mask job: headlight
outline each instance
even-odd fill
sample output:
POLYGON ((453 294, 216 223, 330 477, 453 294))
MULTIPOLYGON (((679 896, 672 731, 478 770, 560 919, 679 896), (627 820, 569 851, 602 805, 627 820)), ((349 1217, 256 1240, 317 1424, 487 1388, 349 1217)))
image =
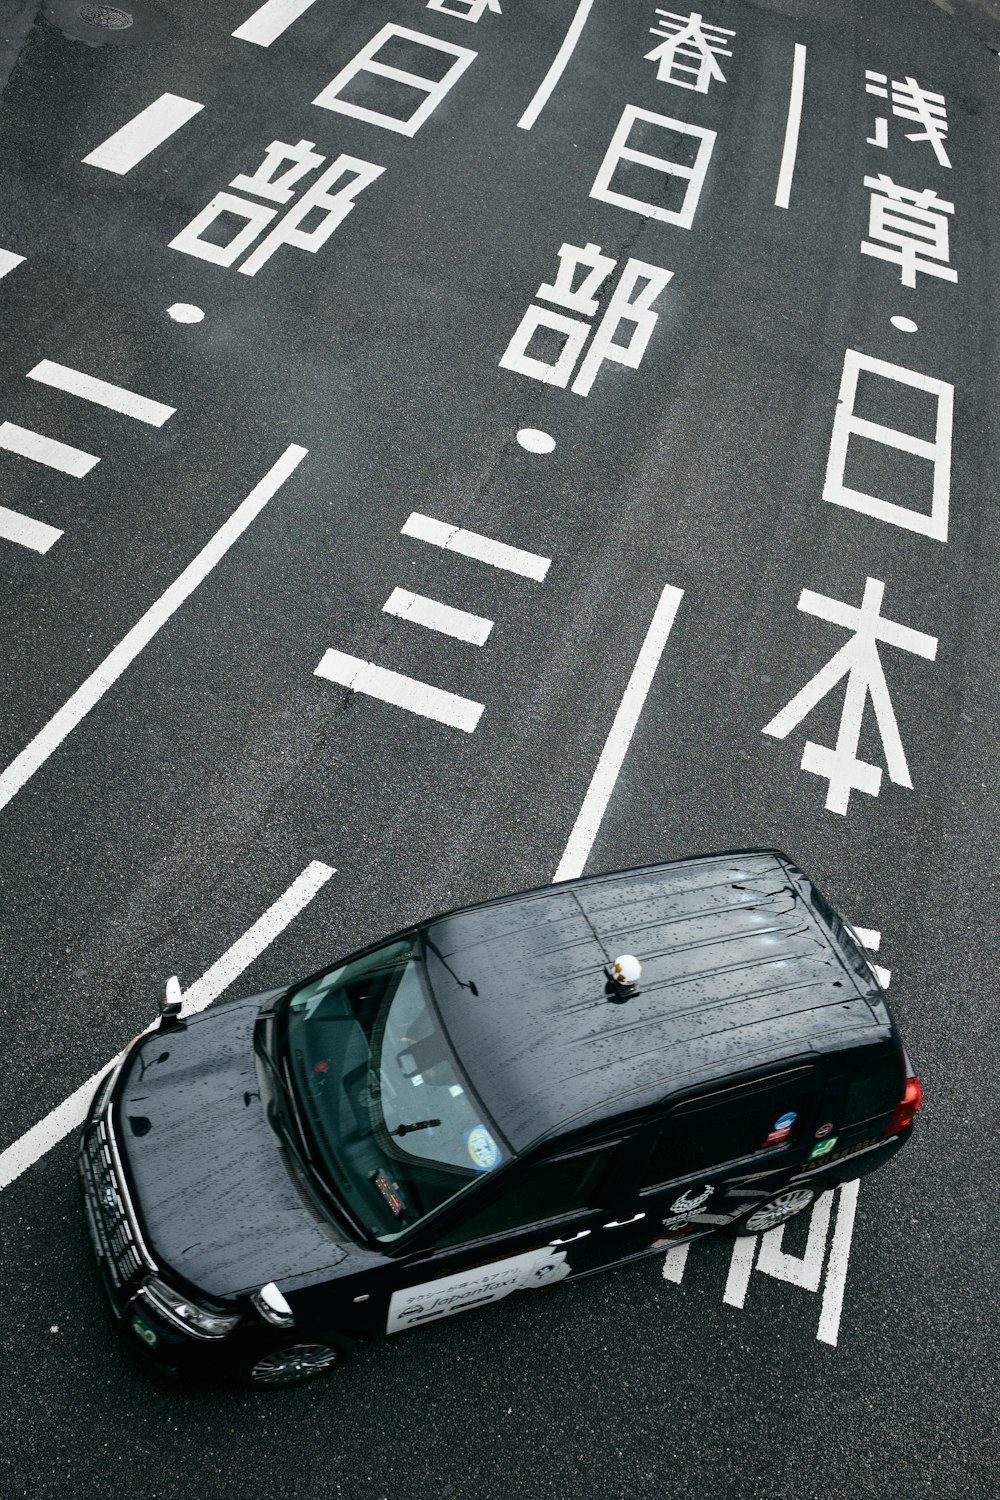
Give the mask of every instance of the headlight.
POLYGON ((140 1291, 156 1311, 168 1321, 188 1333, 203 1338, 211 1339, 224 1338, 240 1320, 240 1314, 222 1314, 209 1311, 199 1306, 158 1279, 154 1277, 146 1281, 140 1291))

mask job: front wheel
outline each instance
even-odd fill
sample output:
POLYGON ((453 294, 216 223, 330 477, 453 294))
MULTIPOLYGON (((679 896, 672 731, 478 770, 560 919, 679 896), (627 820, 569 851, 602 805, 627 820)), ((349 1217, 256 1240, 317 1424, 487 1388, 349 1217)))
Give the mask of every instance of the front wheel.
POLYGON ((749 1214, 732 1225, 732 1232, 739 1236, 758 1234, 780 1226, 810 1206, 817 1196, 816 1189, 802 1187, 789 1189, 767 1200, 752 1210, 749 1214))
POLYGON ((247 1361, 237 1373, 238 1383, 253 1389, 270 1389, 294 1386, 326 1374, 343 1359, 346 1351, 344 1347, 329 1343, 298 1343, 264 1353, 247 1361))

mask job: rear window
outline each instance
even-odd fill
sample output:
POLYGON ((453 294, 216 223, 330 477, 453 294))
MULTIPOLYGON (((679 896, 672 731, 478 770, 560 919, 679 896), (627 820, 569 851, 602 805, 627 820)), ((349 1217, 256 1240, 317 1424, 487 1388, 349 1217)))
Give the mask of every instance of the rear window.
POLYGON ((859 1062, 852 1070, 848 1082, 843 1117, 843 1126, 850 1126, 878 1116, 890 1113, 901 1098, 904 1090, 904 1069, 902 1055, 894 1050, 859 1062))
POLYGON ((642 1177, 643 1188, 678 1179, 763 1150, 770 1150, 795 1142, 808 1118, 815 1089, 815 1070, 809 1067, 790 1070, 753 1083, 720 1091, 683 1103, 670 1115, 653 1147, 642 1177))

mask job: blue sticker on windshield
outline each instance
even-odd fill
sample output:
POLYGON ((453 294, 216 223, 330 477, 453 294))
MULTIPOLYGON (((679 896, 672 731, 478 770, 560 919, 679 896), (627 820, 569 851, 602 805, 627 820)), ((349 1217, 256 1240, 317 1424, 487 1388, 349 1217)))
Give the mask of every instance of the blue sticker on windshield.
POLYGON ((488 1171, 500 1162, 500 1149, 486 1128, 480 1124, 464 1133, 463 1137, 474 1165, 477 1171, 488 1171))
POLYGON ((773 1128, 776 1130, 790 1130, 798 1115, 793 1111, 789 1111, 778 1118, 775 1122, 773 1128))

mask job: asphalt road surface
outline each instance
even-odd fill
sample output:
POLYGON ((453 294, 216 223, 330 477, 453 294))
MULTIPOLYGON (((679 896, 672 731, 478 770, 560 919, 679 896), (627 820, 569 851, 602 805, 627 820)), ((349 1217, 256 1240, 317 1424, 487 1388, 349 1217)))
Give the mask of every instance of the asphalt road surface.
POLYGON ((997 785, 997 177, 1000 5, 964 0, 703 0, 701 29, 647 0, 317 0, 305 3, 119 4, 3 5, 0 68, 0 564, 3 570, 0 867, 2 1497, 349 1496, 354 1500, 725 1496, 796 1500, 996 1493, 995 1225, 997 785), (913 1143, 883 1171, 742 1253, 718 1239, 371 1345, 327 1382, 272 1395, 159 1386, 133 1366, 104 1313, 78 1201, 69 1100, 151 1017, 166 973, 211 998, 258 992, 437 910, 551 880, 564 857, 593 871, 759 844, 784 848, 868 936, 926 1093, 913 1143), (598 769, 623 697, 635 732, 598 769), (662 597, 657 655, 642 681, 632 674, 662 597))

